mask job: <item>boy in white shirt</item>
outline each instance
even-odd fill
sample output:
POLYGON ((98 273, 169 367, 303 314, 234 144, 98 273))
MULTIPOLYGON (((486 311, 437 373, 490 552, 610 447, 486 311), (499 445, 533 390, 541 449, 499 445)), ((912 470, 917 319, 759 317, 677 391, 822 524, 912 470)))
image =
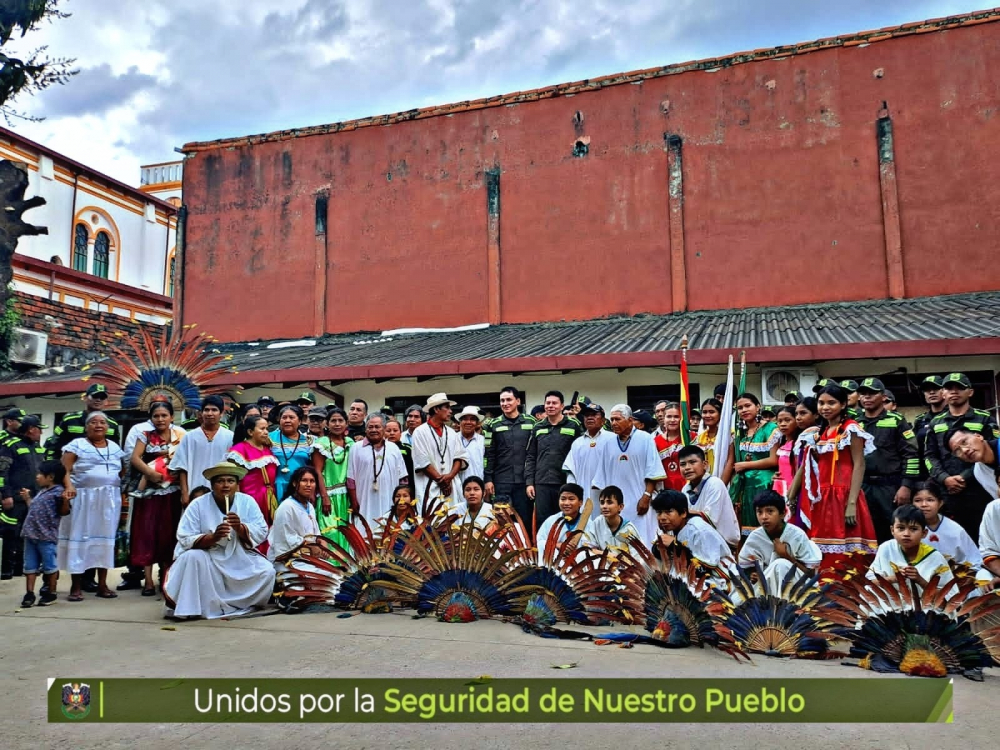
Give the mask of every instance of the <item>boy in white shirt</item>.
POLYGON ((627 551, 630 539, 640 539, 638 531, 632 523, 621 516, 624 505, 623 491, 615 485, 609 485, 600 491, 599 500, 601 515, 593 519, 588 523, 584 532, 583 542, 585 546, 599 550, 609 549, 627 551))
POLYGON ((822 552, 803 530, 785 522, 786 502, 781 494, 773 490, 762 490, 753 501, 759 527, 751 531, 740 551, 738 562, 741 568, 752 568, 755 562, 761 564, 768 592, 775 595, 780 594, 784 580, 792 568, 797 568, 801 575, 812 575, 822 560, 822 552))
POLYGON ((934 575, 940 576, 938 586, 944 585, 953 578, 950 566, 942 554, 924 541, 927 531, 927 522, 923 512, 918 508, 910 504, 896 507, 892 517, 892 529, 893 539, 883 543, 879 547, 876 556, 866 577, 874 581, 876 574, 894 582, 899 571, 922 592, 934 575))
POLYGON ((736 572, 736 565, 727 542, 711 524, 696 514, 690 513, 686 496, 676 490, 663 490, 653 500, 651 506, 656 515, 660 533, 654 543, 653 553, 662 558, 667 554, 671 546, 676 543, 686 548, 692 557, 696 559, 707 572, 712 583, 727 592, 730 588, 727 574, 736 572))
POLYGON ((681 474, 688 483, 681 489, 689 503, 689 509, 705 516, 715 527, 733 550, 740 542, 740 528, 730 496, 725 484, 722 480, 708 473, 708 464, 703 449, 695 445, 690 445, 681 449, 677 454, 681 474))

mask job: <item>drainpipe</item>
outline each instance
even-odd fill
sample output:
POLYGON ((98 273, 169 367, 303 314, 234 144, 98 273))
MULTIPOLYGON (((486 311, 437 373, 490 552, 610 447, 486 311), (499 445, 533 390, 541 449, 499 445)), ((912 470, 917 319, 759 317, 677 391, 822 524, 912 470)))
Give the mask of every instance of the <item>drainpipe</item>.
MULTIPOLYGON (((71 251, 68 265, 69 269, 73 269, 73 253, 75 249, 75 232, 77 207, 79 174, 77 171, 74 175, 74 185, 73 200, 71 218, 71 230, 70 234, 71 242, 71 251)), ((50 291, 50 300, 51 298, 51 289, 50 291)))

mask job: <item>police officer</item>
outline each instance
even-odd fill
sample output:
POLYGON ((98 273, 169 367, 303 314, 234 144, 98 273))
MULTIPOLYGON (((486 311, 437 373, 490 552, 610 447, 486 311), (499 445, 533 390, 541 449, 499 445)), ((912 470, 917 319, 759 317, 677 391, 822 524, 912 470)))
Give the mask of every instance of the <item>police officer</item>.
POLYGON ((895 506, 910 503, 915 484, 919 478, 919 462, 916 438, 911 426, 902 415, 885 409, 885 386, 879 378, 865 378, 859 386, 858 393, 864 412, 857 421, 863 430, 872 436, 876 450, 865 457, 865 473, 862 486, 879 542, 888 541, 891 537, 892 514, 895 506))
POLYGON ((847 413, 849 417, 854 419, 859 420, 863 412, 859 407, 860 401, 859 386, 858 382, 851 379, 846 379, 839 382, 839 385, 848 391, 848 406, 847 413))
POLYGON ((526 524, 530 524, 533 506, 526 493, 525 468, 527 449, 535 421, 520 411, 521 401, 516 388, 509 386, 502 389, 499 396, 501 415, 483 423, 484 449, 484 479, 487 495, 498 498, 505 497, 526 524))
POLYGON ((0 578, 6 580, 23 574, 23 547, 21 537, 21 529, 28 510, 28 502, 36 491, 35 479, 39 465, 44 459, 45 449, 40 445, 41 431, 46 428, 37 417, 29 415, 22 418, 17 434, 9 436, 0 443, 0 495, 2 502, 0 513, 0 535, 3 547, 0 563, 0 578))
POLYGON ((14 435, 18 432, 21 420, 27 415, 23 409, 17 408, 12 408, 2 415, 3 426, 0 430, 0 443, 14 435))
POLYGON ((533 426, 525 463, 525 480, 527 497, 535 502, 535 522, 538 528, 550 516, 558 511, 559 490, 564 482, 563 464, 574 440, 585 432, 582 426, 576 419, 562 415, 564 397, 560 391, 553 390, 546 393, 544 403, 545 416, 533 426))
POLYGON ((921 383, 920 388, 925 402, 928 406, 928 410, 919 415, 914 422, 914 431, 916 435, 921 464, 921 478, 926 479, 928 475, 925 463, 925 446, 927 433, 932 419, 944 411, 947 407, 944 400, 943 379, 935 374, 924 378, 921 383))
MULTIPOLYGON (((83 410, 66 414, 55 428, 53 437, 46 441, 46 458, 53 460, 61 460, 63 448, 71 441, 85 435, 85 420, 87 415, 95 411, 103 411, 108 402, 108 393, 106 387, 102 384, 91 384, 84 395, 85 406, 83 410)), ((118 443, 121 439, 121 429, 116 421, 107 417, 108 426, 107 439, 118 443)))
POLYGON ((946 492, 946 499, 943 512, 961 525, 978 544, 980 523, 986 506, 994 499, 974 478, 973 466, 950 453, 947 444, 947 436, 952 429, 958 426, 982 435, 987 441, 996 439, 1000 434, 997 423, 988 412, 972 408, 970 400, 974 392, 970 381, 963 373, 952 373, 944 378, 943 385, 947 407, 930 421, 925 441, 925 463, 929 476, 943 486, 946 492))

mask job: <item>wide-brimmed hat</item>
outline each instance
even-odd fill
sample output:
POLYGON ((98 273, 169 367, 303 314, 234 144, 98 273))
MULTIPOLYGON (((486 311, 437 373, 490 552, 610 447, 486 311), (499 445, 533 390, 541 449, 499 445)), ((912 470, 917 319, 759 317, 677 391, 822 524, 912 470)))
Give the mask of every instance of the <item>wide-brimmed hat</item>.
POLYGON ((460 413, 453 415, 453 419, 460 421, 465 417, 475 417, 480 423, 483 419, 483 416, 480 412, 478 406, 466 406, 460 413))
POLYGON ((422 409, 426 412, 435 407, 447 404, 448 405, 453 406, 457 405, 457 402, 450 400, 444 392, 431 395, 422 409))
POLYGON ((238 464, 228 461, 223 461, 203 471, 203 477, 210 482, 215 478, 222 476, 232 476, 239 480, 247 474, 247 470, 238 464))

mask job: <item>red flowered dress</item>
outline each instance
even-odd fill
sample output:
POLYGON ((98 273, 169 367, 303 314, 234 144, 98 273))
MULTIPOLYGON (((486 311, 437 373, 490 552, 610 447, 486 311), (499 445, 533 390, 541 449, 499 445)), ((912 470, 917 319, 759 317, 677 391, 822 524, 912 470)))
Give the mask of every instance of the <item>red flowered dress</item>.
POLYGON ((852 526, 846 526, 845 516, 854 466, 850 448, 853 435, 864 438, 864 454, 870 453, 875 450, 872 436, 864 432, 855 421, 850 419, 836 428, 828 429, 822 433, 810 430, 799 437, 799 444, 807 446, 804 483, 805 487, 800 502, 800 517, 810 536, 823 553, 822 568, 829 568, 845 561, 849 554, 852 563, 869 565, 879 545, 863 491, 859 493, 856 509, 856 523, 852 526))

